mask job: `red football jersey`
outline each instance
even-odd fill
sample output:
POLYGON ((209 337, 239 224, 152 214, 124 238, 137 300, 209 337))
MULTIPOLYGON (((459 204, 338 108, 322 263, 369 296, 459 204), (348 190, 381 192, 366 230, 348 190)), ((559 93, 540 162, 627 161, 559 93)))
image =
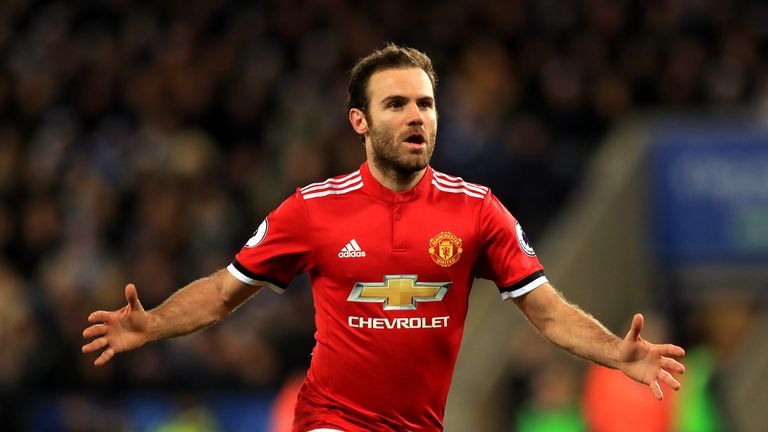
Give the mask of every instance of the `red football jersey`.
POLYGON ((519 297, 546 282, 543 269, 518 223, 488 189, 430 169, 412 190, 395 194, 373 178, 366 163, 358 171, 301 188, 268 216, 228 268, 242 282, 268 286, 281 292, 296 274, 307 271, 311 277, 315 307, 316 341, 310 369, 298 398, 293 430, 303 432, 321 427, 346 431, 442 430, 445 403, 462 336, 472 281, 476 277, 494 280, 504 298, 519 297))

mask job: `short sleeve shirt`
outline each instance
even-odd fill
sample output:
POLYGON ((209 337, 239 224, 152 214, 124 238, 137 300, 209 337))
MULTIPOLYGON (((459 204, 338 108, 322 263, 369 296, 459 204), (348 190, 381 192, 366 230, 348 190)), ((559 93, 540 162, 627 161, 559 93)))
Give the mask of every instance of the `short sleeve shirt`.
POLYGON ((396 194, 374 180, 366 163, 358 171, 301 188, 268 216, 227 269, 241 281, 282 291, 297 273, 309 272, 315 305, 316 341, 309 372, 298 398, 294 428, 297 432, 320 428, 346 430, 441 430, 446 399, 462 336, 472 282, 477 277, 494 281, 504 299, 520 296, 547 282, 543 269, 521 227, 489 189, 428 168, 419 183, 411 190, 396 194))

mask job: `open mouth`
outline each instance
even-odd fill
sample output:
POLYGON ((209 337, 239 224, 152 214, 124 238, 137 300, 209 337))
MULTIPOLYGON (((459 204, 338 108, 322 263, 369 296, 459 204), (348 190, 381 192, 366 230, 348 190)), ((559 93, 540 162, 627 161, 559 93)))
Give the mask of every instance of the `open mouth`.
POLYGON ((426 138, 424 135, 417 133, 407 135, 403 142, 406 142, 412 144, 420 145, 426 143, 426 138))

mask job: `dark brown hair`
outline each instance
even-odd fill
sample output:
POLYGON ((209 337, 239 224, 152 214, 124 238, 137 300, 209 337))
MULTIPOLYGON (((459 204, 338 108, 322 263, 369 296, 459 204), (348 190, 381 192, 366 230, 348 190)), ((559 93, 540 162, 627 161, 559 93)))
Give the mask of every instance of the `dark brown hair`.
POLYGON ((383 70, 405 68, 418 68, 424 71, 431 81, 433 93, 436 89, 436 83, 437 79, 430 58, 424 53, 413 48, 401 47, 389 42, 385 47, 374 52, 358 61, 351 71, 348 89, 347 109, 357 108, 367 114, 369 103, 368 84, 371 76, 375 73, 383 70))

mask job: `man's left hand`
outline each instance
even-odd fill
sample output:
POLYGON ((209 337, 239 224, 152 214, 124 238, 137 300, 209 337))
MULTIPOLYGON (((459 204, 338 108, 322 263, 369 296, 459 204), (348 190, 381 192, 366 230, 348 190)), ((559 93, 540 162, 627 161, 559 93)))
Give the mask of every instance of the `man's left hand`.
POLYGON ((679 390, 682 385, 674 378, 670 372, 682 374, 685 370, 684 366, 675 359, 684 357, 685 352, 681 347, 670 344, 653 344, 643 339, 640 335, 644 322, 643 316, 639 313, 634 315, 631 327, 628 333, 621 343, 619 351, 619 368, 629 377, 639 382, 649 386, 655 398, 659 400, 663 399, 663 393, 659 384, 660 380, 675 390, 679 390))

